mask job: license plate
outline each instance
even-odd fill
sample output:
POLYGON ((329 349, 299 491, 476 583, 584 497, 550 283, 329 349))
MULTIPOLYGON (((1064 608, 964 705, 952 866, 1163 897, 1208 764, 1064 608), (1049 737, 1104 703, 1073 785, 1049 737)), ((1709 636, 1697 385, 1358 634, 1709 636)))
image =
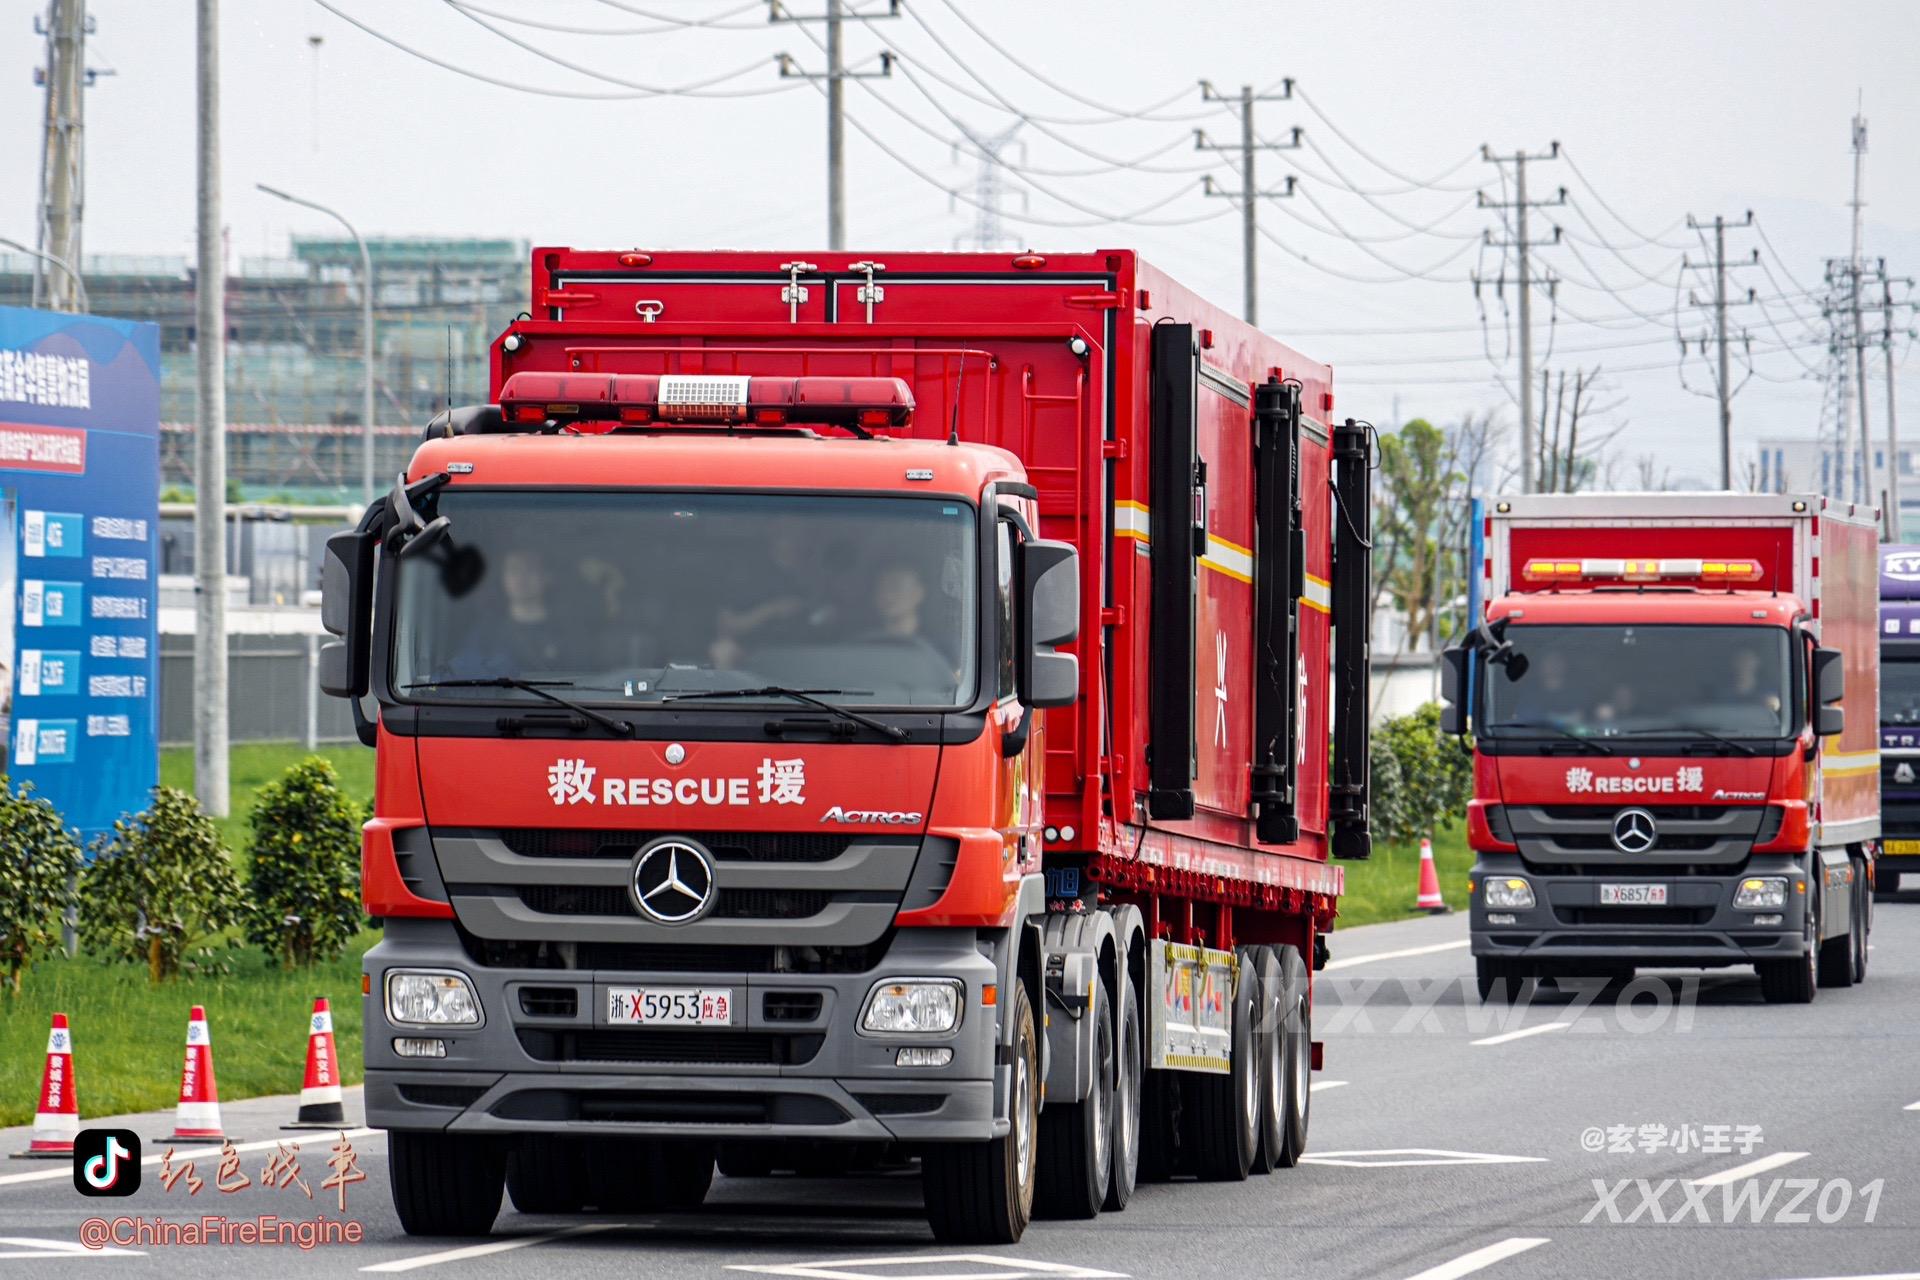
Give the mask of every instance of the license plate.
POLYGON ((1908 839, 1882 841, 1882 851, 1887 854, 1894 855, 1913 855, 1920 854, 1920 840, 1908 839))
POLYGON ((615 987, 608 990, 608 1020, 611 1024, 657 1026, 730 1026, 734 1002, 734 990, 725 988, 653 988, 615 987))
POLYGON ((1600 885, 1600 904, 1605 905, 1666 905, 1668 898, 1668 886, 1663 884, 1604 884, 1600 885))

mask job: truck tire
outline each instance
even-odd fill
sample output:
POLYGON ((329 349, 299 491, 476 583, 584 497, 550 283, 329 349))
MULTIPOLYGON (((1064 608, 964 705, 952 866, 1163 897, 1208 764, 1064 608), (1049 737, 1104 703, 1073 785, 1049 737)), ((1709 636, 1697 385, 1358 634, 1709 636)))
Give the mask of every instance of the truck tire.
POLYGON ((587 1154, 584 1143, 573 1139, 543 1135, 524 1137, 514 1144, 506 1163, 505 1180, 507 1193, 518 1212, 530 1214, 572 1214, 582 1212, 589 1201, 587 1154))
POLYGON ((1180 1073, 1169 1070, 1147 1068, 1142 1077, 1141 1146, 1139 1180, 1144 1183, 1165 1183, 1180 1171, 1183 1155, 1184 1114, 1187 1100, 1181 1088, 1180 1073))
POLYGON ((1768 1003, 1808 1004, 1812 1002, 1820 984, 1821 948, 1819 941, 1820 898, 1817 891, 1810 900, 1805 932, 1806 951, 1803 956, 1759 962, 1755 965, 1761 981, 1763 998, 1768 1003))
POLYGON ((1257 955, 1258 988, 1255 1033, 1256 1056, 1260 1066, 1260 1117, 1258 1143, 1251 1171, 1255 1175, 1269 1174, 1280 1165, 1286 1109, 1284 1090, 1286 1086, 1285 1042, 1283 1032, 1286 1007, 1284 1002, 1280 959, 1274 947, 1254 948, 1257 955))
MULTIPOLYGON (((1853 892, 1853 885, 1848 885, 1849 927, 1846 933, 1819 942, 1818 981, 1820 986, 1830 988, 1848 988, 1854 983, 1854 934, 1859 926, 1859 910, 1857 896, 1853 892)), ((1824 921, 1824 906, 1821 913, 1824 921)), ((1820 898, 1824 902, 1824 891, 1820 898)))
POLYGON ((1195 1153, 1195 1171, 1202 1181, 1240 1181, 1248 1178, 1257 1144, 1260 1109, 1260 1069, 1254 1049, 1255 991, 1258 986, 1251 948, 1239 950, 1239 975, 1234 985, 1231 1008, 1231 1071, 1195 1076, 1188 1084, 1193 1104, 1187 1115, 1186 1137, 1195 1153))
POLYGON ((1855 859, 1853 863, 1854 875, 1853 883, 1855 911, 1855 929, 1853 935, 1853 976, 1856 983, 1864 982, 1867 971, 1874 896, 1867 885, 1868 865, 1864 859, 1855 859))
POLYGON ((684 1211, 699 1207, 709 1192, 714 1172, 715 1152, 712 1144, 641 1139, 611 1139, 593 1143, 587 1156, 588 1181, 594 1189, 588 1200, 602 1211, 616 1213, 684 1211))
POLYGON ((1095 1001, 1084 1016, 1092 1018, 1094 1076, 1087 1098, 1079 1102, 1050 1105, 1040 1114, 1038 1161, 1035 1192, 1035 1216, 1057 1219, 1090 1219, 1097 1216, 1106 1201, 1113 1162, 1112 1119, 1115 1087, 1116 1037, 1112 1019, 1113 1005, 1103 979, 1095 984, 1095 1001))
POLYGON ((501 1141, 488 1137, 438 1132, 388 1131, 389 1171, 392 1200, 403 1231, 412 1236, 473 1236, 489 1234, 500 1209, 508 1151, 501 1141))
POLYGON ((1144 1038, 1138 994, 1123 970, 1119 984, 1114 1093, 1111 1114, 1113 1131, 1111 1140, 1112 1164, 1104 1208, 1112 1213, 1126 1209, 1140 1177, 1144 1067, 1144 1038))
POLYGON ((1277 949, 1281 975, 1283 1021, 1281 1025, 1283 1077, 1282 1138, 1278 1161, 1280 1167, 1293 1168, 1306 1151, 1311 1093, 1312 1048, 1310 984, 1306 962, 1297 948, 1287 944, 1277 949))
POLYGON ((1476 956, 1475 960, 1477 992, 1482 1003, 1503 1004, 1530 1003, 1536 991, 1538 978, 1520 969, 1514 962, 1502 957, 1476 956))
POLYGON ((983 1142, 934 1144, 925 1149, 922 1162, 926 1216, 937 1240, 952 1243, 1011 1244, 1020 1240, 1032 1215, 1039 1112, 1039 1048, 1031 1002, 1023 982, 1012 984, 1012 1004, 1009 1015, 1013 1030, 1009 1134, 983 1142))

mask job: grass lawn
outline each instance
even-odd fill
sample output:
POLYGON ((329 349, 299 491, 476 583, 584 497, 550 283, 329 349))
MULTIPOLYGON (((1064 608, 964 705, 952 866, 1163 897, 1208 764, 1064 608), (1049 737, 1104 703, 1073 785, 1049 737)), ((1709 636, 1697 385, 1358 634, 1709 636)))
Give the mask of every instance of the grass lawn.
MULTIPOLYGON (((1345 892, 1340 899, 1336 928, 1344 928, 1405 918, 1418 914, 1413 906, 1419 889, 1419 845, 1376 844, 1370 860, 1340 863, 1345 872, 1345 892)), ((1432 839, 1442 896, 1453 909, 1459 912, 1467 907, 1466 878, 1475 858, 1467 847, 1463 819, 1438 830, 1432 839)))
MULTIPOLYGON (((298 1091, 303 1080, 307 1020, 314 996, 326 995, 334 1012, 336 1042, 342 1079, 353 1084, 361 1078, 360 957, 380 936, 368 929, 340 959, 305 970, 275 969, 261 954, 230 935, 225 975, 187 976, 158 988, 150 986, 143 966, 104 963, 88 955, 44 961, 26 976, 20 997, 0 997, 0 1078, 8 1086, 0 1096, 0 1126, 28 1123, 33 1115, 51 1012, 67 1012, 72 1023, 76 1088, 83 1117, 171 1106, 177 1093, 188 1010, 197 1002, 208 1010, 220 1094, 227 1099, 298 1091)), ((232 749, 230 771, 232 815, 218 822, 223 840, 243 867, 255 790, 310 753, 296 744, 239 744, 232 749)), ((364 805, 371 800, 374 753, 357 745, 334 745, 316 752, 332 761, 347 793, 364 805)), ((191 792, 194 776, 191 749, 161 751, 160 781, 191 792)))

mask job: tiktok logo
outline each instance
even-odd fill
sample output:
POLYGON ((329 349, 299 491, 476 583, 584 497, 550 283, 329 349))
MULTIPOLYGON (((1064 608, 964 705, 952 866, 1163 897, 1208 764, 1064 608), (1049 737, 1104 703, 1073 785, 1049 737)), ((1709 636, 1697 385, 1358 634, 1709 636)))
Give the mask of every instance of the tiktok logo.
POLYGON ((84 1129, 76 1137, 74 1143, 74 1185, 81 1195, 92 1197, 122 1197, 134 1195, 139 1190, 142 1169, 139 1138, 129 1130, 105 1129, 84 1129))

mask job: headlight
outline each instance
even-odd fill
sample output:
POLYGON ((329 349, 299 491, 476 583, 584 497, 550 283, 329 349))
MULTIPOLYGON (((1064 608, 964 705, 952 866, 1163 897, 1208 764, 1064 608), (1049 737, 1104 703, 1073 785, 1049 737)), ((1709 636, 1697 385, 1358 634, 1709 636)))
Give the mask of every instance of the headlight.
POLYGON ((386 1009, 390 1021, 401 1024, 422 1025, 472 1025, 480 1023, 480 1011, 477 999, 467 979, 457 974, 395 970, 388 973, 386 979, 386 1009))
POLYGON ((877 984, 870 993, 862 1016, 861 1027, 863 1032, 879 1034, 943 1033, 952 1031, 960 1022, 961 984, 953 980, 898 980, 877 984))
POLYGON ((1518 878, 1488 878, 1484 883, 1486 906, 1491 909, 1532 909, 1535 905, 1535 897, 1530 885, 1526 880, 1518 878))
POLYGON ((1749 878, 1742 881, 1735 895, 1734 906, 1739 909, 1756 910, 1778 910, 1784 908, 1787 897, 1787 880, 1783 877, 1749 878))

